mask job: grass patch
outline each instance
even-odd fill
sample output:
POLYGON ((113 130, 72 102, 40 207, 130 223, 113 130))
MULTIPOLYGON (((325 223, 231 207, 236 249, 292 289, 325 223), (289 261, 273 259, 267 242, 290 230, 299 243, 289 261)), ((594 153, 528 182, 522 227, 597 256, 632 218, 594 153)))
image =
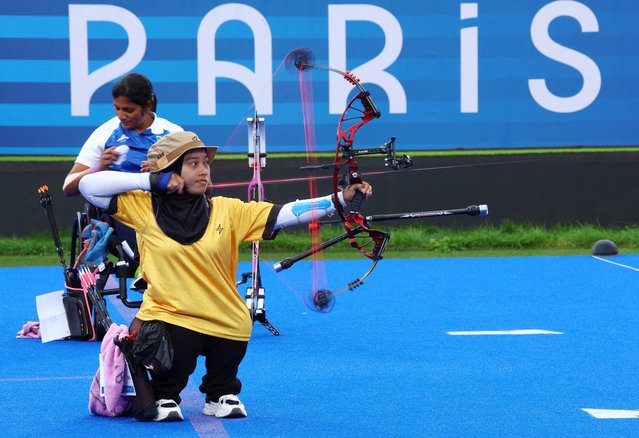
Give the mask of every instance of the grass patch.
MULTIPOLYGON (((599 239, 609 239, 614 241, 623 253, 639 253, 639 226, 605 227, 593 224, 565 224, 546 226, 505 221, 499 225, 484 224, 469 229, 444 228, 421 224, 388 228, 392 235, 385 254, 386 258, 470 257, 545 255, 590 255, 592 245, 599 239)), ((59 264, 59 259, 49 233, 39 233, 22 237, 0 237, 0 266, 38 266, 59 264)), ((266 261, 278 260, 308 249, 309 241, 308 232, 298 228, 282 231, 274 241, 264 242, 261 246, 261 258, 266 261)), ((327 250, 324 255, 326 259, 345 259, 362 257, 350 247, 346 241, 327 250)), ((70 230, 61 230, 61 237, 67 264, 69 264, 70 230)), ((341 233, 343 229, 336 225, 323 227, 322 238, 326 240, 341 233)), ((240 254, 242 262, 250 260, 250 245, 241 245, 240 254)))

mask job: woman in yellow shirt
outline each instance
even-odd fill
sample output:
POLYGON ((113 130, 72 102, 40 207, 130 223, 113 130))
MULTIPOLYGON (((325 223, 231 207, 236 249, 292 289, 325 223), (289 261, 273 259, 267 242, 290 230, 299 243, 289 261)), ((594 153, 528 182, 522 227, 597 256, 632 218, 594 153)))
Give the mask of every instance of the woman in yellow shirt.
MULTIPOLYGON (((238 368, 245 355, 252 328, 251 318, 247 306, 235 287, 238 263, 238 245, 242 242, 274 238, 278 230, 287 226, 308 222, 312 218, 334 213, 332 196, 288 203, 282 206, 264 202, 244 202, 237 199, 222 197, 207 198, 205 193, 210 183, 210 166, 217 148, 205 145, 193 132, 176 132, 163 137, 150 148, 147 156, 151 172, 139 174, 104 171, 83 176, 79 189, 87 200, 123 223, 135 229, 138 235, 138 246, 143 274, 149 285, 136 318, 144 322, 162 320, 171 339, 174 350, 173 365, 168 372, 161 374, 151 371, 157 410, 156 421, 178 421, 184 419, 179 406, 180 396, 196 366, 197 356, 206 356, 206 371, 199 389, 207 395, 203 414, 219 417, 246 417, 246 409, 237 396, 241 390, 241 383, 237 376, 238 368), (300 215, 300 205, 308 206, 300 215)), ((367 197, 373 193, 369 183, 353 184, 337 196, 345 207, 359 190, 367 197)))

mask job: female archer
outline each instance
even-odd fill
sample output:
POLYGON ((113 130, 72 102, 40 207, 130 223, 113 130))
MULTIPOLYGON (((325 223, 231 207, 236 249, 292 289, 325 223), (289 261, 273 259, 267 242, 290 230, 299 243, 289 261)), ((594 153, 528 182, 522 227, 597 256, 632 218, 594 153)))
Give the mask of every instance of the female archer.
POLYGON ((207 146, 193 132, 177 132, 166 135, 150 148, 147 157, 151 173, 134 174, 106 171, 89 174, 82 178, 79 189, 87 200, 137 231, 141 262, 148 285, 137 319, 142 322, 159 321, 164 323, 174 348, 173 366, 165 374, 151 373, 157 408, 156 421, 181 421, 183 417, 179 406, 181 393, 195 369, 198 356, 206 356, 206 373, 199 388, 206 396, 203 414, 223 418, 247 416, 246 409, 238 397, 242 385, 237 376, 239 366, 245 355, 252 328, 251 316, 244 300, 236 291, 235 282, 238 265, 238 245, 242 242, 274 238, 280 228, 303 223, 335 212, 335 201, 346 207, 357 191, 368 197, 373 193, 369 183, 354 184, 338 194, 336 199, 331 195, 310 200, 290 202, 282 206, 264 202, 249 202, 223 197, 206 198, 205 192, 210 184, 210 165, 218 148, 207 146))

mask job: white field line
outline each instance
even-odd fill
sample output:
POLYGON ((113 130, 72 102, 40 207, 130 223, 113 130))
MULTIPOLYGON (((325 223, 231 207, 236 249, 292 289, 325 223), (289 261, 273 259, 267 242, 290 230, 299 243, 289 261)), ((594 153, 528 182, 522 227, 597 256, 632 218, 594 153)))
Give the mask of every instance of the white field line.
POLYGON ((498 335, 560 335, 565 333, 559 332, 546 330, 536 329, 516 329, 518 330, 513 330, 473 331, 453 331, 445 332, 449 335, 456 336, 475 336, 498 335))
POLYGON ((602 409, 582 408, 582 410, 586 412, 592 416, 598 419, 626 419, 639 418, 639 410, 622 410, 602 409))
POLYGON ((43 381, 66 380, 84 380, 93 379, 94 376, 56 376, 52 377, 36 377, 14 378, 0 378, 0 382, 10 382, 31 381, 43 381))
POLYGON ((618 266, 633 270, 639 272, 639 269, 637 268, 626 265, 620 263, 614 262, 610 260, 596 256, 591 256, 595 259, 608 263, 618 266))

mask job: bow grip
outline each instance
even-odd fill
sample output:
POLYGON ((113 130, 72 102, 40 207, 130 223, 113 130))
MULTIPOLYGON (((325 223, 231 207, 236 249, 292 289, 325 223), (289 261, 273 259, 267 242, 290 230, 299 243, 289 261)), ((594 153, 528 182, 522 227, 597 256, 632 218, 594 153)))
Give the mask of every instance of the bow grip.
POLYGON ((362 205, 365 198, 363 193, 361 191, 357 190, 356 191, 352 200, 351 200, 349 208, 350 214, 359 214, 362 205))

